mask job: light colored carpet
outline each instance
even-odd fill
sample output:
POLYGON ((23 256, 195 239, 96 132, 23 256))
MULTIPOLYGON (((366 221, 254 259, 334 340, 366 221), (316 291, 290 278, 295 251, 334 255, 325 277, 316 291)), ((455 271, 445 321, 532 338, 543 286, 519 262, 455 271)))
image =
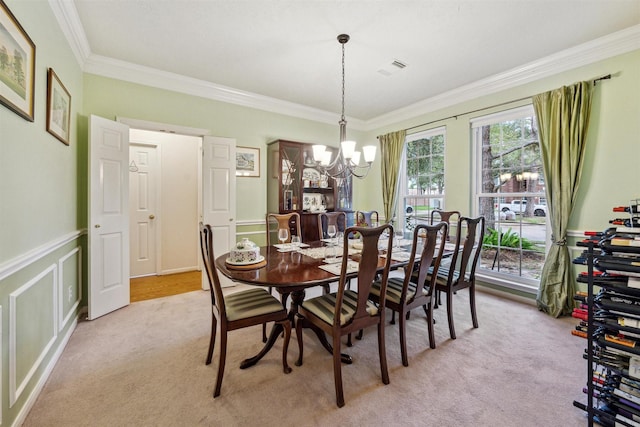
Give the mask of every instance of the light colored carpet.
MULTIPOLYGON (((424 312, 415 310, 408 324, 409 367, 402 367, 398 342, 397 325, 387 325, 386 330, 390 384, 385 386, 380 379, 375 329, 366 329, 364 339, 345 351, 353 355, 354 363, 343 367, 346 407, 336 408, 331 358, 309 331, 304 334, 305 354, 304 366, 293 365, 299 353, 294 333, 289 350, 289 362, 294 371, 288 375, 281 373, 281 339, 261 362, 246 371, 238 368, 241 360, 256 353, 262 347, 260 326, 230 333, 226 369, 221 396, 213 400, 212 394, 217 368, 217 347, 212 365, 205 366, 210 327, 210 299, 208 291, 197 291, 179 295, 136 303, 96 320, 79 323, 51 376, 25 422, 26 426, 331 426, 347 424, 361 426, 582 426, 587 423, 584 412, 572 406, 573 399, 586 400, 581 390, 586 381, 586 363, 581 357, 586 341, 570 335, 576 319, 552 319, 531 306, 481 292, 477 294, 480 329, 472 329, 466 290, 455 297, 457 340, 449 339, 444 306, 435 311, 437 349, 428 349, 424 312)), ((245 285, 226 290, 233 293, 245 285)))

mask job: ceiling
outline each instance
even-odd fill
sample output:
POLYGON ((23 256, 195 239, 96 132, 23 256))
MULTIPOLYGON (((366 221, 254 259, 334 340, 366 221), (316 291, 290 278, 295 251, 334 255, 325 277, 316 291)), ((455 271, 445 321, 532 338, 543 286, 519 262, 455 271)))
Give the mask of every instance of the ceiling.
POLYGON ((353 0, 125 0, 57 0, 77 10, 79 26, 75 31, 85 35, 90 57, 103 57, 207 82, 227 88, 291 103, 339 116, 341 107, 341 48, 335 37, 346 32, 352 39, 345 45, 346 78, 345 113, 348 118, 370 121, 410 105, 427 100, 610 34, 640 24, 640 0, 424 0, 420 1, 388 0, 367 1, 353 0), (395 59, 407 65, 401 70, 390 65, 395 59), (385 76, 380 69, 395 72, 385 76))

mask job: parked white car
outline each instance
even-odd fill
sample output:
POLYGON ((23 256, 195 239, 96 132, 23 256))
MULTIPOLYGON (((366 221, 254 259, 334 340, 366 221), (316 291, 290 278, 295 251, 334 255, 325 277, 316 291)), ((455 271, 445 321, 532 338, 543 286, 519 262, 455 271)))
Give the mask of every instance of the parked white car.
MULTIPOLYGON (((527 200, 515 200, 509 203, 500 203, 499 208, 500 211, 505 213, 509 211, 520 214, 526 211, 527 205, 527 200)), ((547 210, 546 205, 536 204, 533 209, 534 216, 546 216, 547 210)))

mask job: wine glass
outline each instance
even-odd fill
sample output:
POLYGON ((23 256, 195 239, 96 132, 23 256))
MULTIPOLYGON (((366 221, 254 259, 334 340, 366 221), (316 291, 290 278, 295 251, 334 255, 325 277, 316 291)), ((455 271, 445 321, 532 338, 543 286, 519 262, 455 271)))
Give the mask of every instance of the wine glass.
POLYGON ((335 236, 336 236, 337 230, 335 225, 328 225, 327 228, 327 234, 332 241, 335 236))
POLYGON ((291 238, 291 243, 292 249, 293 251, 297 251, 299 248, 301 243, 301 239, 300 236, 296 235, 292 235, 291 238))
POLYGON ((289 230, 285 228, 280 228, 278 231, 278 238, 282 246, 284 247, 284 243, 288 240, 289 236, 289 230))
POLYGON ((394 246, 399 249, 401 248, 401 240, 403 239, 404 235, 404 234, 403 230, 398 230, 394 231, 394 246))

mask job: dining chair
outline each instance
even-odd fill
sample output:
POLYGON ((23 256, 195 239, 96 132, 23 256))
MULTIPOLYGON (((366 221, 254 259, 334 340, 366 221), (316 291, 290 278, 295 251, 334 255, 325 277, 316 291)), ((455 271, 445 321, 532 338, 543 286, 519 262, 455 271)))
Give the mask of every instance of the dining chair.
POLYGON ((346 229, 347 220, 346 217, 346 213, 341 211, 336 211, 332 212, 325 212, 318 214, 318 232, 319 240, 321 240, 329 237, 327 234, 327 228, 330 224, 336 226, 336 230, 342 232, 346 229))
POLYGON ((302 240, 301 223, 300 214, 296 212, 286 213, 287 214, 267 213, 266 216, 267 244, 270 246, 279 243, 278 236, 278 230, 282 228, 289 230, 288 240, 284 243, 290 243, 292 234, 299 236, 302 240), (275 229, 272 227, 276 225, 275 229))
MULTIPOLYGON (((286 213, 286 214, 266 213, 267 245, 270 246, 279 243, 278 236, 278 230, 282 228, 289 230, 288 238, 284 243, 291 243, 292 232, 295 231, 295 235, 300 236, 302 242, 301 223, 300 215, 296 212, 286 213), (276 224, 276 228, 272 227, 276 224)), ((282 294, 281 299, 283 306, 286 306, 286 304, 289 294, 282 294)), ((266 325, 263 325, 263 342, 267 342, 266 325)), ((269 294, 272 293, 273 289, 272 287, 268 287, 269 294)))
POLYGON ((379 216, 377 211, 373 210, 371 211, 356 211, 355 215, 356 225, 361 226, 365 225, 369 227, 372 227, 379 223, 379 216))
MULTIPOLYGON (((441 265, 436 275, 435 290, 446 294, 447 304, 447 313, 450 335, 452 339, 456 339, 453 315, 453 296, 457 291, 468 288, 470 305, 473 327, 478 328, 475 297, 475 275, 484 237, 485 221, 484 217, 471 218, 462 216, 458 219, 455 242, 455 248, 449 265, 441 265)), ((431 276, 426 279, 431 281, 431 276)))
MULTIPOLYGON (((353 233, 360 233, 363 244, 362 251, 357 258, 357 291, 346 289, 347 274, 353 264, 349 259, 348 244, 344 243, 339 284, 336 292, 305 300, 299 305, 296 317, 296 332, 299 348, 299 357, 295 365, 301 366, 303 361, 303 350, 302 327, 311 324, 332 337, 333 366, 337 407, 341 407, 345 405, 343 389, 341 353, 341 337, 370 326, 377 325, 378 337, 378 349, 382 381, 384 385, 389 383, 384 332, 385 322, 385 300, 377 307, 368 298, 378 270, 378 239, 385 230, 393 234, 393 227, 388 224, 378 227, 348 227, 343 235, 345 240, 353 233)), ((382 293, 386 293, 391 258, 386 256, 382 272, 380 287, 382 293)), ((392 241, 388 239, 388 253, 392 248, 392 241)))
POLYGON ((430 224, 435 224, 442 221, 446 223, 448 227, 447 241, 451 240, 449 235, 452 230, 452 223, 455 225, 461 216, 460 212, 456 210, 450 211, 445 211, 438 209, 433 209, 430 214, 430 224))
POLYGON ((279 300, 261 288, 250 289, 227 295, 223 294, 217 270, 214 263, 215 259, 213 249, 213 233, 210 225, 200 224, 200 246, 210 290, 212 306, 212 324, 210 340, 206 363, 207 365, 211 363, 215 344, 218 325, 220 329, 220 345, 218 371, 213 397, 219 397, 224 373, 226 357, 228 332, 239 329, 274 321, 284 327, 284 338, 282 359, 284 374, 292 372, 287 362, 287 354, 291 333, 291 323, 286 310, 279 300))
MULTIPOLYGON (((433 324, 433 319, 435 280, 443 254, 448 226, 444 221, 434 225, 417 225, 413 233, 412 248, 408 264, 403 277, 392 277, 388 279, 385 297, 385 306, 398 314, 399 319, 401 356, 403 365, 408 366, 406 339, 406 323, 412 310, 422 306, 427 317, 429 345, 432 349, 436 348, 433 324), (417 267, 417 280, 412 281, 412 275, 405 273, 414 271, 414 267, 417 267), (432 279, 427 282, 427 276, 431 270, 432 279)), ((370 299, 375 303, 380 304, 381 298, 381 283, 376 281, 371 288, 370 299)))
MULTIPOLYGON (((341 211, 335 211, 333 212, 325 212, 318 214, 317 223, 318 221, 318 232, 319 240, 321 240, 329 237, 327 233, 327 229, 329 225, 335 225, 338 232, 343 232, 346 228, 347 221, 346 217, 346 213, 341 211)), ((328 284, 323 286, 323 293, 330 293, 330 285, 328 284)), ((349 283, 348 287, 350 287, 350 280, 349 283)))

